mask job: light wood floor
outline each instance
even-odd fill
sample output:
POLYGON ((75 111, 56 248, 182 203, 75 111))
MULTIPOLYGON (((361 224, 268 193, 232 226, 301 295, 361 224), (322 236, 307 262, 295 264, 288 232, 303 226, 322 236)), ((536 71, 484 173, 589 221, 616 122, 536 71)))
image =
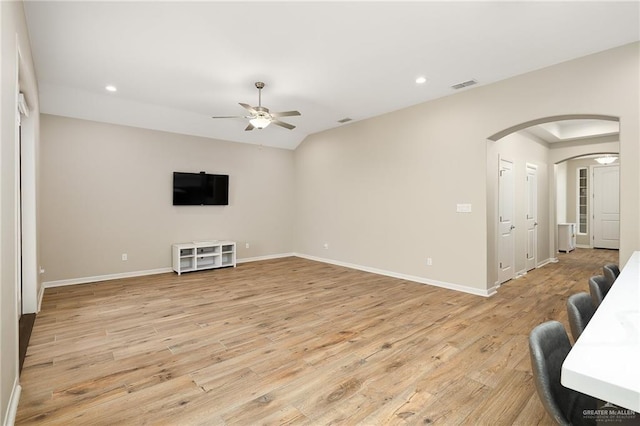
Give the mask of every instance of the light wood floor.
POLYGON ((229 269, 178 275, 174 273, 46 290, 41 313, 37 317, 21 378, 22 392, 16 424, 96 425, 163 424, 179 425, 334 424, 485 424, 489 425, 552 424, 536 395, 530 370, 527 335, 536 324, 555 318, 567 326, 565 303, 569 294, 588 290, 587 277, 600 273, 602 264, 617 260, 617 251, 579 249, 571 254, 560 254, 560 260, 503 285, 494 297, 485 298, 296 258, 250 263, 229 269))

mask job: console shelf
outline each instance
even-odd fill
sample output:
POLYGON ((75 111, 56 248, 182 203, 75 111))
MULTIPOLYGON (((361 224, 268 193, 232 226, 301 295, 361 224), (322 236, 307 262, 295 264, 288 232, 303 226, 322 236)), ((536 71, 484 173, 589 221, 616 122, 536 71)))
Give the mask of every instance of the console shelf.
POLYGON ((187 243, 172 244, 172 258, 173 270, 179 274, 185 272, 197 271, 225 267, 236 267, 236 243, 232 241, 202 241, 187 243))

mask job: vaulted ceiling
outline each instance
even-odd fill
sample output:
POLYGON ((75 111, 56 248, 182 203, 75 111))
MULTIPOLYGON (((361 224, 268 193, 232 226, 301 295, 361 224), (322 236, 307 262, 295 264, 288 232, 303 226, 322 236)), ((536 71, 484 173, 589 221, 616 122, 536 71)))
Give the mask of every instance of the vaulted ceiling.
POLYGON ((640 36, 640 7, 638 2, 273 2, 98 2, 26 1, 25 8, 39 87, 42 112, 227 140, 293 149, 309 134, 339 126, 342 119, 360 120, 456 93, 451 86, 472 79, 482 85, 639 40, 640 36), (273 111, 298 110, 302 115, 284 120, 297 126, 293 131, 275 126, 246 132, 246 118, 212 119, 212 115, 243 115, 247 112, 237 103, 258 104, 256 81, 266 82, 261 103, 273 111), (118 87, 116 92, 105 91, 107 85, 118 87), (420 76, 427 80, 422 85, 415 82, 420 76))

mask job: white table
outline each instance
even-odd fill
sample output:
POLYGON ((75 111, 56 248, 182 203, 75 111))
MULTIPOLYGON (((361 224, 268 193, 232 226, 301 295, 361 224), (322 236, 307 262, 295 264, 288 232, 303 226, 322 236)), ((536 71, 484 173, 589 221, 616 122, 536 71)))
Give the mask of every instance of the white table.
POLYGON ((562 367, 561 382, 564 386, 633 411, 640 412, 640 251, 636 251, 630 258, 585 329, 569 353, 562 367))

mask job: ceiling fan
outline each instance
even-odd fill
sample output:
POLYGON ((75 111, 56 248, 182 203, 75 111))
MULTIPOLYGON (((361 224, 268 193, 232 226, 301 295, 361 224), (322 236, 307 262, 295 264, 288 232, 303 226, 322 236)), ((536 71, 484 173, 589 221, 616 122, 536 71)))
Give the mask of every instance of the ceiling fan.
POLYGON ((245 118, 249 119, 249 124, 245 129, 245 131, 250 131, 254 129, 263 129, 272 123, 290 130, 295 128, 295 126, 277 119, 281 117, 292 116, 301 116, 300 112, 296 111, 274 112, 270 112, 269 109, 261 105, 261 90, 265 87, 265 83, 261 82, 256 82, 255 85, 259 92, 259 102, 257 108, 244 103, 238 103, 244 108, 250 112, 250 115, 244 116, 215 116, 211 118, 245 118))

